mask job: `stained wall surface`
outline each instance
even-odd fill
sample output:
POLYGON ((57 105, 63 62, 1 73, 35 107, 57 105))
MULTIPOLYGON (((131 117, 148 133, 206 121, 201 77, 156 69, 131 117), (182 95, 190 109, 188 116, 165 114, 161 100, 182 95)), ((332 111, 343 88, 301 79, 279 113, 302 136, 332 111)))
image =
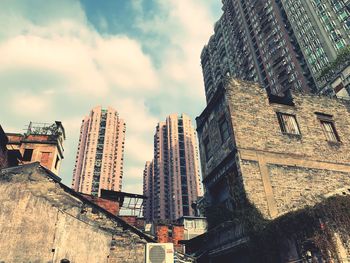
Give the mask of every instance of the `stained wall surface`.
POLYGON ((144 245, 146 241, 132 231, 123 228, 119 223, 96 208, 68 193, 56 182, 42 175, 42 168, 26 165, 16 171, 12 172, 1 171, 0 176, 0 229, 2 242, 0 242, 0 262, 59 262, 64 258, 76 263, 95 262, 144 262, 144 245))

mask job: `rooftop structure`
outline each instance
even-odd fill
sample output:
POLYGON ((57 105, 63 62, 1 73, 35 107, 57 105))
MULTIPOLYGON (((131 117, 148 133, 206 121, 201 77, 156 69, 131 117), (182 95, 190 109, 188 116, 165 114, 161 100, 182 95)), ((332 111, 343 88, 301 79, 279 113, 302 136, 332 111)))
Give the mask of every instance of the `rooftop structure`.
POLYGON ((60 166, 64 156, 64 149, 63 144, 66 137, 64 127, 60 121, 57 121, 53 124, 45 123, 40 123, 30 122, 24 134, 18 133, 7 133, 8 141, 7 147, 8 151, 16 151, 20 153, 21 164, 25 164, 35 162, 39 162, 55 174, 59 173, 60 166))

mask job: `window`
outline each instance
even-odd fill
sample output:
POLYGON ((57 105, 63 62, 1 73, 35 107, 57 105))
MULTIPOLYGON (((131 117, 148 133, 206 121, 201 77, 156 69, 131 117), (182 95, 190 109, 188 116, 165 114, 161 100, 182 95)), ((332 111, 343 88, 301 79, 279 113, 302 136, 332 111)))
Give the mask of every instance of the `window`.
POLYGON ((55 169, 57 169, 59 161, 59 157, 57 155, 55 163, 55 169))
POLYGON ((221 138, 222 143, 226 142, 227 138, 228 140, 229 134, 228 123, 225 117, 223 117, 219 122, 219 127, 221 138))
POLYGON ((210 159, 211 155, 211 151, 209 138, 207 136, 204 140, 204 147, 205 155, 207 162, 210 159))
POLYGON ((280 126, 283 133, 296 135, 300 135, 300 131, 296 120, 296 116, 291 114, 287 114, 278 112, 277 114, 280 126))
POLYGON ((24 152, 23 157, 23 161, 31 161, 33 153, 33 149, 25 149, 24 152))
POLYGON ((340 141, 334 125, 334 122, 329 120, 320 120, 322 127, 323 130, 326 137, 327 141, 332 142, 338 142, 340 141))

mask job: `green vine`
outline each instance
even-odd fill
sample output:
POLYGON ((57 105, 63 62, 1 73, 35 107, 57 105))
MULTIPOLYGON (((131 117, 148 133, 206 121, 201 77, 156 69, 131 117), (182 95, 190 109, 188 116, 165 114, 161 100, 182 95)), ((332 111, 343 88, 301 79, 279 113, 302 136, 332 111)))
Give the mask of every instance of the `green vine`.
MULTIPOLYGON (((217 220, 221 222, 225 219, 238 223, 243 223, 247 235, 250 239, 248 246, 249 253, 246 253, 251 257, 250 262, 264 262, 268 263, 281 262, 281 244, 289 240, 297 246, 299 251, 306 251, 305 244, 311 244, 321 255, 325 262, 343 262, 338 258, 337 245, 334 234, 337 233, 344 244, 349 240, 350 228, 350 196, 336 196, 327 199, 320 203, 312 207, 308 207, 285 214, 273 220, 266 220, 260 212, 252 204, 248 203, 244 206, 246 208, 231 212, 221 207, 216 207, 208 210, 208 220, 209 226, 217 220)), ((299 256, 302 257, 307 257, 306 253, 299 256)))
POLYGON ((341 49, 337 55, 337 57, 334 61, 329 63, 325 68, 323 68, 319 75, 318 80, 321 81, 325 81, 335 75, 339 69, 350 62, 350 46, 344 47, 346 48, 341 49))

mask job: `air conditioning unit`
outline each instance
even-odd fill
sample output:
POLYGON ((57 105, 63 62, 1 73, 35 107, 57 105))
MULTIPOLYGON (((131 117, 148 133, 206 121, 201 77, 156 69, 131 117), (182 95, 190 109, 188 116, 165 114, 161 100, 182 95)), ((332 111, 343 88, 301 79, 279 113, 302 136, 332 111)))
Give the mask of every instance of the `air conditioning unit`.
POLYGON ((145 263, 173 263, 174 261, 174 250, 173 243, 147 243, 146 246, 146 258, 145 263))

